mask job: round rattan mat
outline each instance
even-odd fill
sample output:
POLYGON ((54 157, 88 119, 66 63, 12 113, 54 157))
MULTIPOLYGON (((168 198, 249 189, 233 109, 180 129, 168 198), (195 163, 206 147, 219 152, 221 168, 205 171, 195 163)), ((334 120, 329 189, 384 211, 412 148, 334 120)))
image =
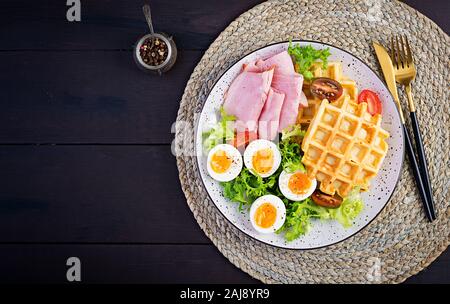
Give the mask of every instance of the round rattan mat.
POLYGON ((399 283, 426 267, 447 248, 450 239, 449 148, 450 113, 448 88, 449 74, 450 39, 436 24, 406 5, 392 0, 340 1, 325 0, 307 1, 268 1, 257 6, 241 15, 224 30, 206 52, 192 74, 184 92, 177 118, 175 149, 181 184, 189 206, 202 229, 223 255, 239 268, 265 283, 399 283), (195 120, 214 82, 227 68, 244 55, 270 43, 295 39, 315 40, 331 44, 349 51, 366 62, 382 76, 371 43, 374 39, 387 46, 391 35, 400 33, 407 34, 412 45, 418 70, 413 90, 428 160, 438 217, 433 223, 427 222, 409 165, 406 159, 400 181, 390 201, 377 218, 356 235, 340 243, 324 248, 306 251, 275 248, 252 239, 229 223, 220 213, 209 198, 198 174, 194 149, 195 120))

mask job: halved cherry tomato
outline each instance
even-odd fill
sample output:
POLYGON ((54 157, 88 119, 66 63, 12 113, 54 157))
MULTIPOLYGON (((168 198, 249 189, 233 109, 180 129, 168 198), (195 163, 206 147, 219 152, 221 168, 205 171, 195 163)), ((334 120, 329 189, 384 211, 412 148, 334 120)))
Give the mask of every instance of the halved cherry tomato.
POLYGON ((303 92, 307 98, 313 98, 313 96, 310 89, 311 84, 312 83, 304 82, 302 88, 303 92))
POLYGON ((238 149, 240 148, 244 148, 252 141, 257 139, 258 138, 257 133, 256 131, 249 131, 248 129, 242 132, 235 132, 235 135, 233 140, 231 144, 238 149))
POLYGON ((311 94, 321 100, 326 99, 329 101, 334 101, 338 99, 343 93, 343 88, 341 84, 337 81, 330 78, 320 77, 321 78, 316 78, 311 82, 310 88, 311 94))
POLYGON ((380 114, 382 113, 382 105, 380 100, 377 94, 370 90, 366 89, 362 91, 361 92, 358 97, 358 103, 365 102, 366 102, 368 106, 367 107, 368 111, 371 115, 380 114))
POLYGON ((314 202, 318 205, 323 207, 332 208, 337 208, 342 204, 342 200, 340 197, 327 195, 318 190, 315 190, 311 197, 314 202))

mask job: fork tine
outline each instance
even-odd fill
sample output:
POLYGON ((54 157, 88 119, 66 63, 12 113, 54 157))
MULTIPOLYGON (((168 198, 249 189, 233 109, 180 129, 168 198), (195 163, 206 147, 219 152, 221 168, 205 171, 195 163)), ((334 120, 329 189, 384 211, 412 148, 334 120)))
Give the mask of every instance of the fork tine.
POLYGON ((404 40, 402 35, 399 35, 399 37, 401 49, 400 54, 401 52, 402 58, 402 63, 403 67, 407 67, 408 65, 407 55, 405 49, 405 45, 404 40))
POLYGON ((412 56, 412 52, 410 48, 408 40, 406 35, 404 35, 405 42, 406 42, 407 58, 408 65, 409 65, 413 64, 413 60, 414 61, 412 56))
POLYGON ((398 68, 402 68, 403 66, 403 64, 401 54, 402 52, 400 48, 398 36, 395 37, 396 43, 397 60, 397 64, 398 68))

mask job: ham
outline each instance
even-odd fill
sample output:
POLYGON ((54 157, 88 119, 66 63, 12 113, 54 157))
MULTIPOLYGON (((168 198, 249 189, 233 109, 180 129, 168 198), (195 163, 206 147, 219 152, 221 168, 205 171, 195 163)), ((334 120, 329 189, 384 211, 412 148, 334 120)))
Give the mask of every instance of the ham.
POLYGON ((290 56, 286 50, 264 60, 260 59, 243 65, 242 71, 232 83, 225 97, 224 108, 227 113, 237 117, 236 128, 238 133, 247 132, 254 133, 257 131, 259 138, 272 140, 276 138, 277 133, 296 123, 299 106, 307 106, 307 100, 302 92, 303 76, 295 72, 294 65, 290 56))
POLYGON ((224 109, 227 114, 236 116, 236 128, 238 132, 241 132, 247 130, 254 133, 257 129, 258 120, 267 98, 272 80, 274 69, 270 69, 261 73, 244 71, 235 78, 229 88, 225 96, 224 109))
POLYGON ((270 69, 263 68, 264 66, 264 61, 261 59, 256 60, 258 61, 254 61, 247 64, 243 64, 243 71, 252 72, 256 72, 260 73, 270 69))
MULTIPOLYGON (((304 102, 306 101, 303 97, 302 94, 303 76, 299 74, 296 73, 292 74, 278 74, 274 76, 271 84, 272 88, 284 93, 285 95, 284 103, 283 104, 280 115, 280 120, 278 130, 280 132, 284 129, 294 124, 295 124, 298 113, 298 109, 300 104, 300 101, 304 102)), ((306 103, 301 106, 307 106, 307 101, 306 103)))
POLYGON ((283 51, 283 52, 277 54, 261 62, 258 61, 256 62, 257 66, 263 69, 268 69, 272 67, 275 67, 274 75, 283 74, 289 75, 292 74, 296 74, 292 60, 288 52, 287 51, 283 51))
POLYGON ((279 123, 280 119, 280 115, 284 100, 285 94, 270 88, 266 102, 259 118, 258 127, 258 137, 261 139, 274 140, 278 134, 279 123))
POLYGON ((274 68, 274 75, 283 74, 287 75, 296 73, 290 56, 286 50, 282 52, 277 54, 264 60, 259 59, 253 62, 248 63, 243 65, 243 70, 253 72, 262 72, 274 68))
POLYGON ((243 68, 244 71, 259 72, 263 72, 269 69, 274 69, 273 78, 271 85, 272 88, 278 92, 283 93, 285 96, 280 116, 280 120, 278 126, 278 131, 280 132, 285 128, 295 124, 299 106, 306 107, 308 104, 302 92, 303 76, 295 72, 295 69, 290 56, 286 50, 277 54, 264 60, 259 59, 256 61, 248 63, 243 68))

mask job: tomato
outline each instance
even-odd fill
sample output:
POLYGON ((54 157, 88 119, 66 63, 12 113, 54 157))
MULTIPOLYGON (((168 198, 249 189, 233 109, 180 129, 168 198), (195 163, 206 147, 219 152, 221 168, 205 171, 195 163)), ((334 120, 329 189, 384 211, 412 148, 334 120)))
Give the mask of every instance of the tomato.
POLYGON ((232 143, 231 144, 238 149, 240 148, 244 148, 252 141, 257 139, 258 138, 257 133, 256 131, 249 131, 248 129, 242 132, 236 132, 232 143))
POLYGON ((318 190, 316 190, 312 195, 311 197, 314 202, 318 205, 323 207, 332 208, 338 208, 342 203, 342 199, 336 196, 332 196, 325 194, 318 190))
POLYGON ((334 101, 338 99, 343 93, 343 88, 341 84, 337 81, 330 78, 320 77, 321 78, 316 78, 311 82, 310 88, 311 94, 321 100, 326 99, 330 101, 334 101))
POLYGON ((304 82, 302 88, 303 93, 304 93, 307 98, 308 99, 314 98, 313 97, 313 96, 310 89, 311 85, 310 83, 304 82))
POLYGON ((367 109, 368 111, 371 115, 380 114, 382 113, 382 105, 380 100, 377 94, 370 90, 366 89, 362 91, 361 92, 358 97, 358 103, 365 102, 368 104, 367 109))

